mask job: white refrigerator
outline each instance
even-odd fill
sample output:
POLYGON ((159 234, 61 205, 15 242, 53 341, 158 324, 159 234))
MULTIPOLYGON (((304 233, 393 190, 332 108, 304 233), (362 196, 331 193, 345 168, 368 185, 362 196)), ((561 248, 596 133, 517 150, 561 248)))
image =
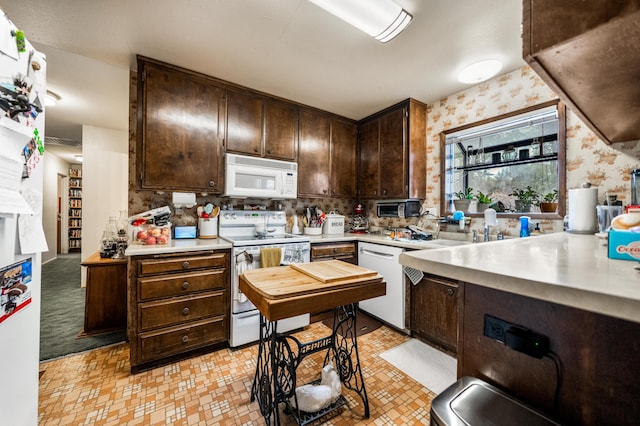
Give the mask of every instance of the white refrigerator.
POLYGON ((46 58, 38 52, 0 10, 0 359, 2 383, 0 387, 0 425, 38 425, 38 387, 41 278, 41 251, 47 251, 42 224, 43 158, 44 148, 44 96, 46 92, 46 58))

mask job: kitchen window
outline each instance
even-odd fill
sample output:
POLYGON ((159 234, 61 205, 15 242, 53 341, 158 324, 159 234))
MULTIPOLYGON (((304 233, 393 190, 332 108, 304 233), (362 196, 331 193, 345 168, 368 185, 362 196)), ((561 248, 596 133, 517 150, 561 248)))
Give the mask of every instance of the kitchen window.
POLYGON ((503 217, 524 215, 554 218, 563 217, 565 213, 566 174, 565 159, 565 105, 557 100, 446 131, 440 134, 443 184, 441 194, 441 212, 453 212, 466 204, 454 201, 462 199, 470 199, 470 205, 465 213, 481 213, 484 208, 491 206, 503 217), (545 200, 557 203, 549 213, 543 212, 540 207, 546 210, 545 200))

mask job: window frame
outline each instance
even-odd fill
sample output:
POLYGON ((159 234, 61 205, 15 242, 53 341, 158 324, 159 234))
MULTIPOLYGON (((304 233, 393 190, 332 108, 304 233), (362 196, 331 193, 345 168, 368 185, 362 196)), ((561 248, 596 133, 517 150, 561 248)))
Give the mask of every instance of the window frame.
MULTIPOLYGON (((446 141, 447 135, 471 129, 475 127, 482 126, 522 114, 527 113, 555 105, 558 113, 558 153, 557 157, 558 169, 558 205, 557 212, 551 213, 529 212, 525 213, 509 212, 497 213, 499 218, 518 218, 521 216, 528 216, 534 219, 562 219, 566 213, 566 108, 564 103, 558 99, 554 100, 521 109, 497 116, 442 131, 439 136, 440 142, 440 210, 441 214, 452 213, 447 210, 449 203, 447 203, 445 191, 446 171, 446 141)), ((466 215, 472 217, 483 217, 483 213, 467 213, 466 215)))

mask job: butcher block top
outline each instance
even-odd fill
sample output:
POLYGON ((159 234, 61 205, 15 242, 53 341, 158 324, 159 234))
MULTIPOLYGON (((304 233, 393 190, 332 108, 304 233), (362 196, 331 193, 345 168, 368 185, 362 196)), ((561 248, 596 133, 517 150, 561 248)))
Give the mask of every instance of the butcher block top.
POLYGON ((386 294, 386 284, 377 272, 336 260, 249 270, 240 276, 239 288, 269 321, 274 321, 302 314, 320 311, 352 303, 386 294))

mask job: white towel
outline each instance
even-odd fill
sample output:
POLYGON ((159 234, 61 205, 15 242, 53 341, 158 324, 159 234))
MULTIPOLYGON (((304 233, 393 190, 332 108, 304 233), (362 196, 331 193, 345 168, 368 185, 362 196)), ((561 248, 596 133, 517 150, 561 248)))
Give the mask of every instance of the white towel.
MULTIPOLYGON (((249 262, 246 256, 242 256, 242 260, 238 260, 236 264, 236 268, 239 276, 248 270, 253 269, 253 264, 249 262)), ((248 300, 246 296, 237 288, 235 300, 241 303, 243 303, 248 300)), ((239 282, 235 284, 239 287, 239 282)))

